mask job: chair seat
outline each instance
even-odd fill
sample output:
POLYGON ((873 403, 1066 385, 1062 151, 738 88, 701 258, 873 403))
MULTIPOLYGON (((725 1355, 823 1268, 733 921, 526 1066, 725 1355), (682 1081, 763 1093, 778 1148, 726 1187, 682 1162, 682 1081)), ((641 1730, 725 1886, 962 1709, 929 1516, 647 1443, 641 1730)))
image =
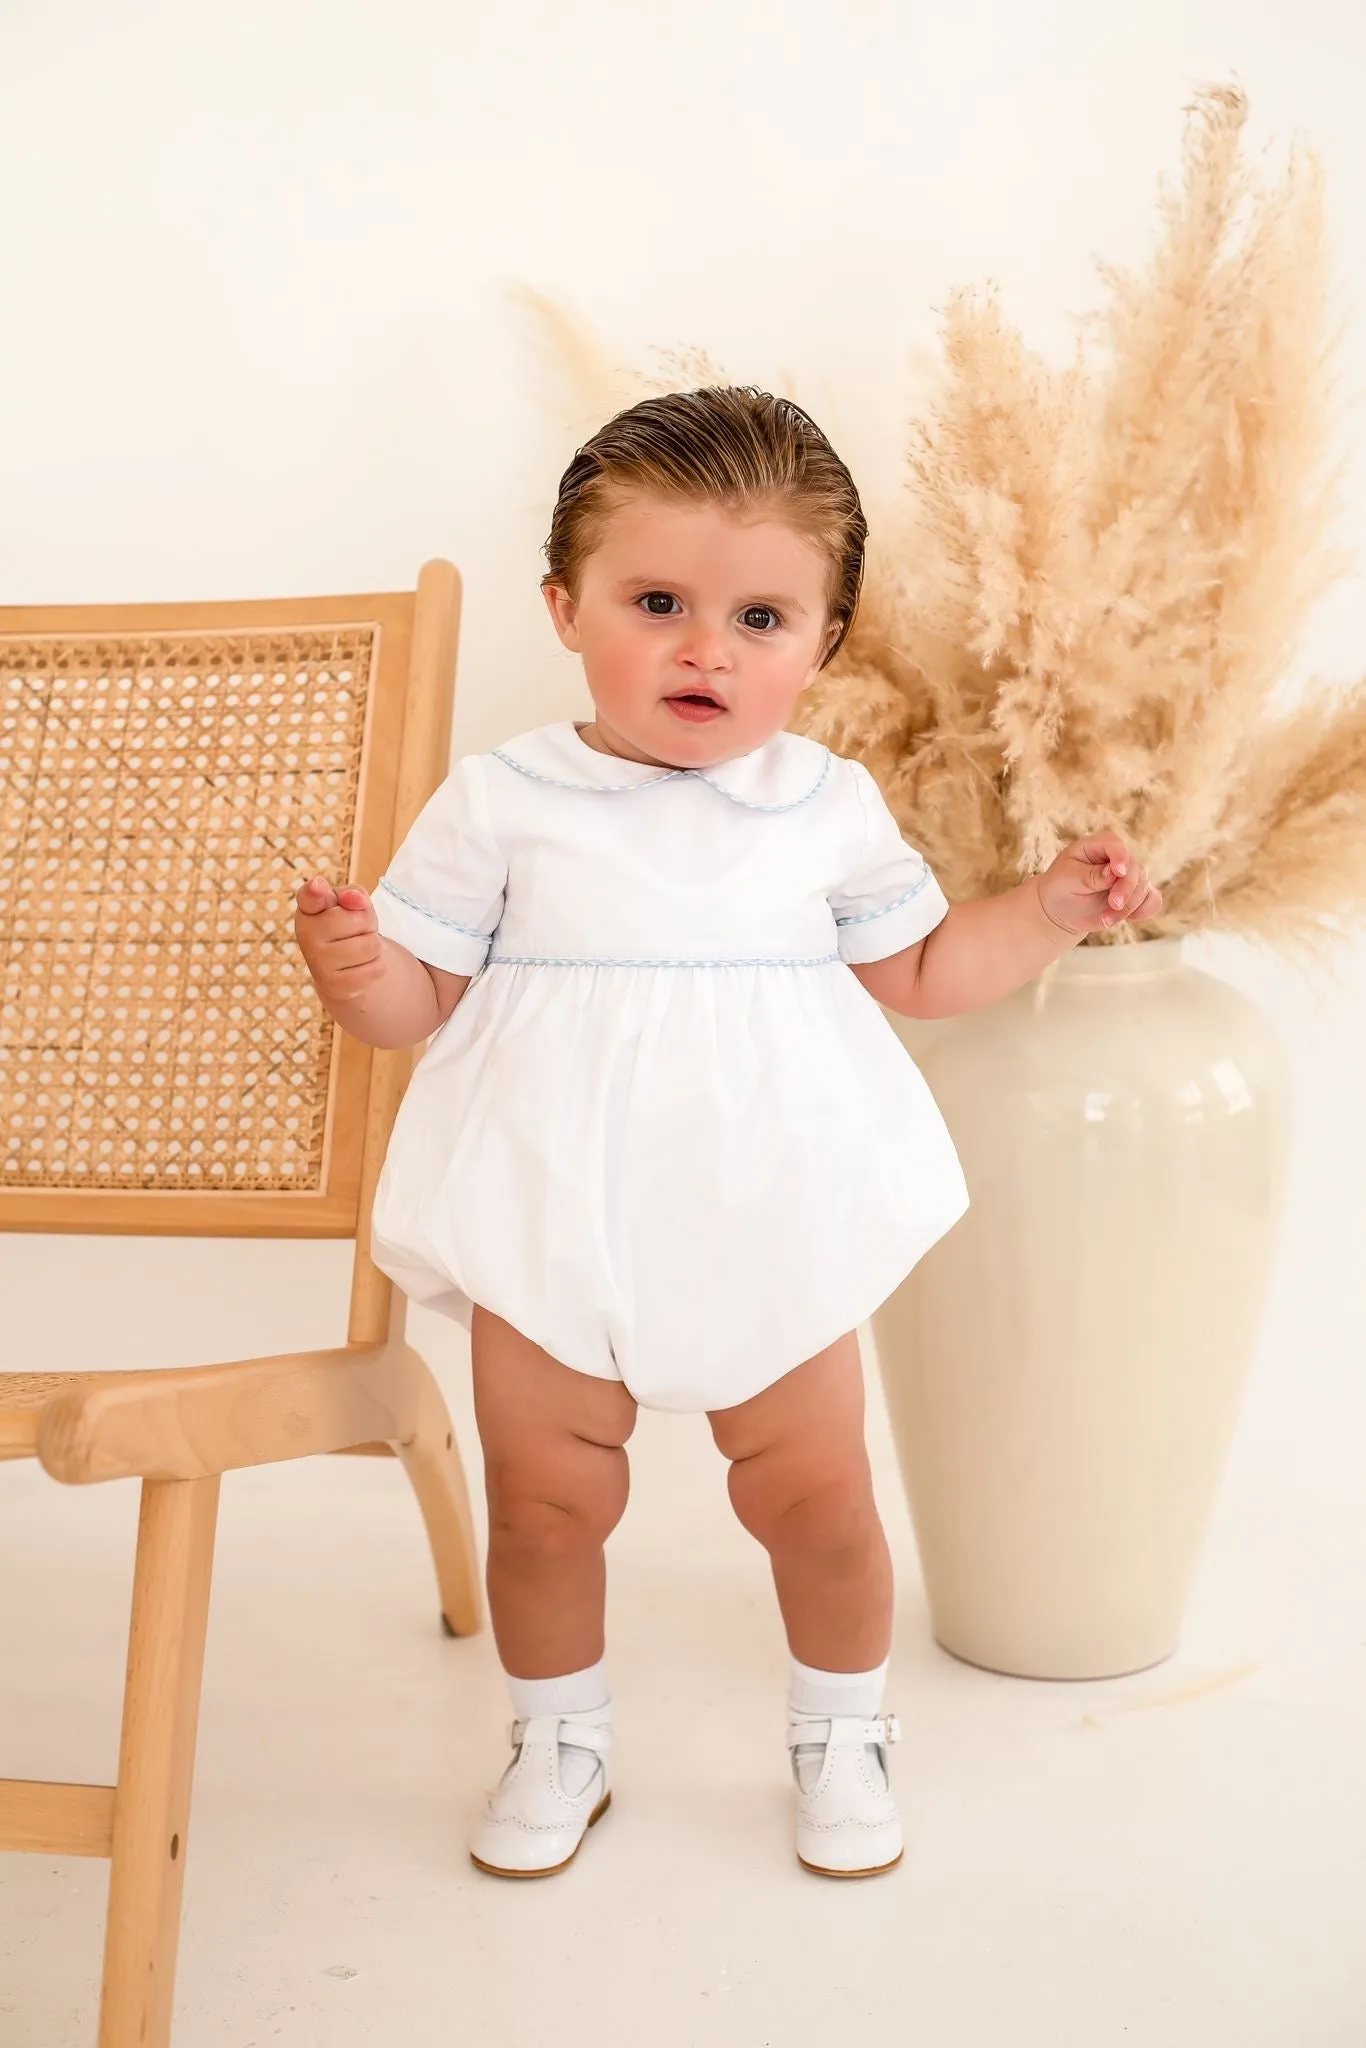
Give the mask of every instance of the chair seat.
POLYGON ((68 1373, 0 1373, 0 1460, 36 1456, 37 1429, 41 1411, 47 1402, 72 1386, 96 1377, 89 1373, 72 1372, 68 1373))

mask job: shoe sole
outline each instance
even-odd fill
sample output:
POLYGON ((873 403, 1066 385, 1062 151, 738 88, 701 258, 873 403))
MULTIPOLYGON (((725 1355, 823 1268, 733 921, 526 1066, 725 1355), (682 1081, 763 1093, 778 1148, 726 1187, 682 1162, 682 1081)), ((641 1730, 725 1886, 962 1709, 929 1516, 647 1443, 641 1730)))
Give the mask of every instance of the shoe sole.
POLYGON ((897 1867, 902 1861, 904 1850, 886 1864, 850 1870, 836 1869, 816 1865, 799 1856, 798 1861, 804 1869, 813 1874, 838 1879, 860 1879, 883 1874, 897 1867))
MULTIPOLYGON (((481 1870, 490 1875, 515 1880, 532 1880, 550 1876, 563 1871, 575 1860, 583 1841, 582 1837, 568 1857, 554 1865, 531 1869, 515 1869, 497 1866, 484 1861, 470 1851, 470 1860, 481 1870)), ((611 1794, 609 1790, 590 1816, 585 1833, 595 1825, 611 1805, 611 1794)))

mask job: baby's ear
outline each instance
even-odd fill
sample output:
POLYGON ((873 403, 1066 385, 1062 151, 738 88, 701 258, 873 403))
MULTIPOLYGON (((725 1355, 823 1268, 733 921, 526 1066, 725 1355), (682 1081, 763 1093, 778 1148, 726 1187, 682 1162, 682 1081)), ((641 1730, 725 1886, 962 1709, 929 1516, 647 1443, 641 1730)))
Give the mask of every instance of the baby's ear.
POLYGON ((563 584, 547 583, 542 585, 543 595, 558 637, 569 651, 581 652, 577 623, 578 605, 563 584))

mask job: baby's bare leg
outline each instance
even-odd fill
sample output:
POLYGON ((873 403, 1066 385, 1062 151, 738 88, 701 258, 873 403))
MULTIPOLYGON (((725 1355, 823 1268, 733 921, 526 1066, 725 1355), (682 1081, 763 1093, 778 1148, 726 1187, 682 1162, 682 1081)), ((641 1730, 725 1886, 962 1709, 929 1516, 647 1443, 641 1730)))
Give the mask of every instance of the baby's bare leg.
POLYGON ((476 1307, 472 1327, 475 1410, 483 1450, 489 1514, 487 1583, 493 1629, 501 1662, 508 1675, 529 1679, 554 1677, 591 1667, 604 1655, 605 1541, 624 1511, 628 1489, 627 1441, 635 1424, 636 1404, 622 1383, 594 1378, 565 1367, 496 1316, 476 1307))
POLYGON ((892 1615, 891 1558, 873 1496, 864 1433, 864 1387, 856 1338, 849 1334, 745 1403, 709 1414, 715 1442, 731 1463, 728 1490, 740 1521, 768 1550, 791 1654, 803 1664, 827 1671, 867 1671, 881 1664, 889 1652, 892 1615))

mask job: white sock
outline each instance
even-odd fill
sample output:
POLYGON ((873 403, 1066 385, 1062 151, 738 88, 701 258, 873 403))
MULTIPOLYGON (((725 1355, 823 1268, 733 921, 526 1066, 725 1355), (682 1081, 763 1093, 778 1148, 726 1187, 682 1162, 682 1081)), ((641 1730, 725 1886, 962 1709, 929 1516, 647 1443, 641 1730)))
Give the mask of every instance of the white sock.
POLYGON ((789 1685, 789 1706, 793 1720, 807 1718, 818 1719, 839 1716, 877 1717, 881 1712, 889 1660, 867 1672, 833 1672, 807 1666, 793 1658, 789 1685))
POLYGON ((543 1679, 524 1679, 507 1674, 514 1715, 519 1719, 577 1714, 593 1716, 601 1709, 611 1710, 611 1694, 605 1660, 578 1671, 543 1679))
MULTIPOLYGON (((818 1724, 835 1716, 852 1716, 874 1720, 881 1712, 889 1660, 870 1671, 853 1673, 827 1671, 804 1665, 793 1657, 789 1682, 788 1719, 795 1724, 808 1720, 818 1724)), ((798 1784, 805 1793, 816 1783, 824 1762, 825 1744, 819 1737, 810 1744, 796 1744, 791 1753, 798 1784)), ((877 1754, 869 1745, 871 1756, 877 1754)))
MULTIPOLYGON (((605 1660, 579 1671, 544 1679, 523 1679, 507 1674, 514 1715, 518 1720, 554 1716, 566 1723, 578 1719, 599 1727, 612 1721, 612 1701, 605 1660)), ((569 1728, 561 1727, 559 1749, 560 1782, 571 1797, 585 1791, 602 1763, 597 1751, 574 1746, 569 1728)))

